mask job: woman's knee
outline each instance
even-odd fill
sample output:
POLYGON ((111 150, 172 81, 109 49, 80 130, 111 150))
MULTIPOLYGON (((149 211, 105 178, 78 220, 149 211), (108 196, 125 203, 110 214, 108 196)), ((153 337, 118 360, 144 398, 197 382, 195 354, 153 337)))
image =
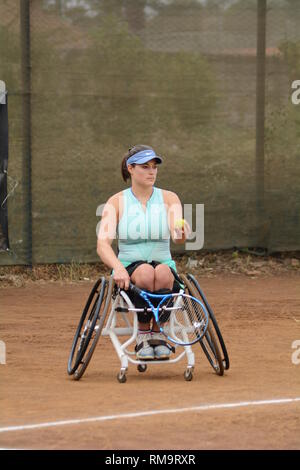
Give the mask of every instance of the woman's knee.
POLYGON ((154 290, 154 281, 155 277, 154 272, 154 268, 151 266, 147 264, 142 264, 134 271, 131 277, 132 282, 138 286, 139 287, 152 291, 154 290))
POLYGON ((156 267, 154 271, 155 275, 155 290, 161 289, 164 288, 172 289, 174 280, 174 277, 171 270, 168 265, 163 264, 161 264, 156 267))

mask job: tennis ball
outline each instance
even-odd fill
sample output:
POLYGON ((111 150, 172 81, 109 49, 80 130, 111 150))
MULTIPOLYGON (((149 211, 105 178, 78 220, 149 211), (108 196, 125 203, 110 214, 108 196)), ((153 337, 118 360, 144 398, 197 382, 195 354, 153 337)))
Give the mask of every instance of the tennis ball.
POLYGON ((184 226, 185 220, 183 219, 177 219, 175 222, 175 227, 178 228, 183 228, 184 226))

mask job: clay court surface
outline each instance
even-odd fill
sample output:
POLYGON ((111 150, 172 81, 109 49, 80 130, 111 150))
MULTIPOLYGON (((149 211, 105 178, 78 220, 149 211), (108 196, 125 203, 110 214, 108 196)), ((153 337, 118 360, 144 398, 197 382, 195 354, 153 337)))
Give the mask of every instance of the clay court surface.
POLYGON ((196 365, 193 381, 184 381, 185 360, 175 364, 150 366, 144 374, 139 373, 134 365, 130 365, 126 384, 120 384, 116 378, 119 368, 119 360, 109 340, 101 337, 91 362, 83 378, 78 383, 67 375, 67 361, 72 340, 81 312, 93 283, 34 283, 19 288, 7 287, 0 290, 0 304, 1 340, 6 342, 6 365, 0 365, 1 389, 0 447, 28 449, 300 449, 300 400, 276 402, 272 400, 300 399, 300 366, 292 363, 293 342, 300 339, 300 274, 288 275, 251 278, 243 275, 219 276, 212 278, 198 278, 219 323, 230 355, 231 366, 222 378, 216 375, 198 345, 193 346, 196 356, 196 365), (23 426, 38 424, 33 430, 23 426), (101 420, 89 421, 85 419, 97 417, 101 420), (53 425, 39 426, 45 423, 57 423, 53 425), (138 413, 133 416, 123 416, 129 413, 138 413))

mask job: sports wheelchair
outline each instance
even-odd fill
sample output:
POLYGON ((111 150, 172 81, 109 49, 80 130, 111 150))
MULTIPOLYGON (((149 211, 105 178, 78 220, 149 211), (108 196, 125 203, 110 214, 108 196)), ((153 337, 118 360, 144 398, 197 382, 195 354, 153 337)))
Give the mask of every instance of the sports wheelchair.
MULTIPOLYGON (((179 346, 173 345, 174 357, 166 360, 138 360, 132 346, 135 342, 138 330, 137 309, 133 303, 133 299, 129 292, 120 288, 115 284, 112 275, 107 278, 103 276, 94 284, 80 319, 73 341, 69 357, 67 371, 75 380, 79 380, 87 369, 100 337, 109 337, 119 358, 121 365, 117 378, 120 383, 126 382, 129 363, 136 365, 139 372, 145 372, 148 366, 164 363, 176 363, 185 357, 187 362, 186 368, 184 372, 184 379, 188 381, 192 380, 195 363, 195 357, 191 346, 180 346, 181 351, 177 354, 179 346), (119 341, 124 336, 124 342, 119 341)), ((224 375, 224 370, 228 370, 230 365, 227 349, 215 316, 196 278, 191 274, 177 274, 177 280, 180 284, 183 293, 188 294, 199 299, 205 306, 209 316, 209 321, 207 329, 199 344, 213 369, 220 376, 224 375)))

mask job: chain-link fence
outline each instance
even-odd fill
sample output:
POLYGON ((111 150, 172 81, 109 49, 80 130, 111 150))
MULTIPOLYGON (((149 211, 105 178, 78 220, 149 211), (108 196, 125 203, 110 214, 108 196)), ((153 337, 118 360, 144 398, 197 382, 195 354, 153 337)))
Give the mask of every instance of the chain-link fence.
POLYGON ((11 253, 0 252, 0 264, 22 264, 77 261, 92 262, 97 260, 96 243, 97 207, 126 186, 122 181, 120 167, 122 157, 129 147, 141 143, 153 146, 164 159, 155 185, 176 192, 184 204, 205 204, 205 248, 264 247, 269 251, 300 249, 300 190, 299 133, 300 108, 291 102, 292 82, 300 77, 300 2, 292 0, 4 0, 0 4, 0 79, 6 82, 9 100, 9 145, 8 190, 8 215, 11 253))

